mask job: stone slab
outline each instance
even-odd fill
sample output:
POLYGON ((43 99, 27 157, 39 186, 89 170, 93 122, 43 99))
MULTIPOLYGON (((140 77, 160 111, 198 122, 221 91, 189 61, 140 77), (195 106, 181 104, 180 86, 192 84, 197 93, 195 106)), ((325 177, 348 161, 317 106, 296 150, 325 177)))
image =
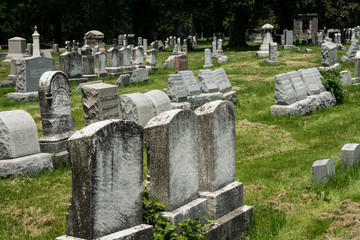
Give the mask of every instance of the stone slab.
POLYGON ((179 74, 170 74, 169 76, 168 74, 167 89, 167 93, 172 102, 178 102, 178 103, 187 101, 187 93, 182 76, 179 74))
POLYGON ((199 85, 198 85, 195 77, 193 72, 191 71, 179 71, 179 74, 182 76, 184 83, 185 88, 187 92, 187 95, 190 96, 199 95, 201 91, 199 85))
POLYGON ((148 92, 147 91, 144 95, 146 96, 152 101, 153 105, 154 112, 154 116, 158 115, 163 112, 170 110, 172 110, 172 108, 170 100, 167 94, 162 91, 158 90, 153 90, 148 92))
POLYGON ((83 86, 85 85, 94 84, 100 83, 104 82, 101 80, 97 80, 99 81, 95 81, 80 83, 76 89, 75 92, 81 92, 83 86))
POLYGON ((242 206, 243 204, 243 184, 240 182, 233 182, 218 190, 213 192, 208 192, 200 191, 200 198, 207 198, 207 206, 208 210, 212 214, 214 219, 218 219, 230 212, 242 206))
POLYGON ((290 81, 296 93, 296 101, 299 101, 307 98, 307 94, 306 86, 300 75, 298 71, 293 71, 288 73, 289 77, 290 77, 290 81))
POLYGON ((308 98, 306 98, 311 100, 310 106, 311 105, 312 110, 315 110, 330 107, 336 105, 336 101, 335 97, 331 92, 325 91, 317 95, 308 96, 308 98))
POLYGON ((288 74, 279 74, 275 76, 275 104, 280 105, 290 105, 296 102, 296 98, 297 96, 296 92, 293 87, 290 80, 290 75, 288 74))
POLYGON ((191 105, 191 109, 195 109, 203 105, 208 102, 219 100, 222 100, 223 98, 223 94, 219 92, 214 92, 216 93, 202 93, 199 95, 192 96, 188 96, 188 101, 191 105))
POLYGON ((325 184, 333 177, 335 177, 335 163, 333 159, 326 159, 322 160, 316 160, 312 166, 313 178, 313 182, 315 183, 325 184))
POLYGON ((319 69, 318 67, 319 71, 333 71, 335 69, 341 68, 341 65, 338 63, 335 64, 327 67, 320 66, 319 69))
POLYGON ((171 102, 172 109, 178 109, 191 110, 191 104, 188 102, 183 102, 179 103, 175 102, 171 102))
POLYGON ((360 157, 360 144, 352 143, 348 144, 346 144, 342 147, 341 152, 341 160, 340 162, 342 167, 352 167, 357 165, 359 161, 360 157))
POLYGON ((160 212, 161 216, 165 217, 176 226, 179 223, 183 222, 190 218, 197 218, 201 219, 205 216, 206 217, 208 216, 207 199, 203 198, 198 198, 170 212, 160 212))
POLYGON ((236 104, 237 99, 237 95, 236 91, 230 91, 223 94, 223 99, 226 100, 227 100, 233 103, 234 104, 236 104))
MULTIPOLYGON (((137 226, 117 232, 95 239, 97 240, 141 240, 153 240, 153 226, 151 225, 142 224, 137 226)), ((56 240, 86 240, 83 238, 79 238, 65 235, 60 237, 56 238, 56 240)))
POLYGON ((0 81, 0 88, 10 87, 14 86, 14 81, 0 81))
POLYGON ((7 96, 8 101, 20 101, 24 102, 33 101, 37 101, 38 99, 38 92, 15 92, 11 93, 8 93, 7 96))
POLYGON ((212 71, 214 79, 218 86, 220 92, 225 93, 231 91, 231 85, 229 80, 223 68, 219 68, 212 71))
POLYGON ((42 172, 42 171, 49 170, 53 169, 53 165, 52 154, 48 153, 39 153, 17 158, 12 159, 0 160, 0 177, 5 177, 22 175, 26 174, 30 175, 42 172))
POLYGON ((294 103, 290 105, 274 105, 270 107, 270 114, 274 116, 288 116, 286 115, 293 116, 304 116, 309 115, 312 113, 312 109, 311 104, 312 100, 310 99, 305 99, 294 103))
POLYGON ((252 220, 254 208, 251 206, 244 205, 227 214, 216 221, 213 226, 211 230, 207 232, 205 239, 210 240, 221 240, 240 239, 243 234, 249 229, 252 220))
POLYGON ((216 83, 211 70, 209 69, 202 69, 198 71, 198 83, 200 87, 202 92, 210 93, 219 91, 219 89, 216 83))

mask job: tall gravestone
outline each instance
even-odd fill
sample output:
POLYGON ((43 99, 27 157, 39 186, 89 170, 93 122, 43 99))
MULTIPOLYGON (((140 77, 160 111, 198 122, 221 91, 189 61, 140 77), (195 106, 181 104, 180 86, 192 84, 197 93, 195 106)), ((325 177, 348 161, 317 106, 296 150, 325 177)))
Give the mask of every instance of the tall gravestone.
POLYGON ((75 81, 82 82, 87 81, 85 80, 87 79, 82 77, 82 55, 77 52, 73 52, 67 51, 59 55, 60 69, 60 70, 66 74, 70 81, 75 81))
POLYGON ((359 41, 356 39, 354 39, 351 44, 351 45, 348 50, 346 55, 341 57, 341 61, 345 62, 348 61, 353 61, 354 63, 355 59, 356 53, 359 49, 359 41))
POLYGON ((92 123, 109 119, 120 119, 120 103, 118 87, 116 85, 112 85, 104 83, 98 83, 96 84, 91 84, 82 86, 82 98, 84 114, 85 124, 86 126, 92 123))
POLYGON ((131 50, 129 48, 125 47, 124 47, 119 50, 120 64, 122 72, 130 73, 133 69, 133 67, 131 65, 131 50))
POLYGON ((150 50, 146 52, 146 68, 150 71, 156 71, 158 70, 156 66, 156 50, 154 49, 150 49, 150 50))
POLYGON ((94 78, 98 75, 95 75, 95 67, 94 69, 95 58, 93 54, 92 56, 92 50, 88 45, 84 45, 81 49, 82 59, 82 69, 83 77, 87 78, 88 79, 94 78))
POLYGON ((142 193, 143 157, 143 136, 141 127, 131 121, 107 120, 92 124, 77 132, 69 138, 68 147, 72 164, 72 193, 71 202, 66 219, 66 236, 59 237, 58 240, 68 240, 76 238, 85 239, 106 239, 110 240, 121 239, 133 240, 138 239, 153 239, 152 226, 142 224, 142 193))
POLYGON ((341 65, 337 63, 337 45, 334 43, 330 42, 326 42, 322 44, 321 51, 321 65, 319 68, 320 71, 327 71, 331 70, 335 68, 339 68, 340 66, 341 65))
POLYGON ((271 31, 275 28, 273 26, 269 24, 266 24, 262 26, 261 29, 263 32, 263 37, 260 49, 256 54, 257 57, 268 57, 269 55, 269 43, 273 43, 272 35, 271 31))
POLYGON ((141 46, 137 47, 135 47, 132 52, 132 60, 133 66, 137 68, 144 67, 143 61, 144 57, 144 54, 143 47, 141 46))
POLYGON ((175 71, 176 75, 179 71, 183 71, 188 70, 188 59, 187 55, 178 55, 176 56, 175 57, 174 63, 175 69, 175 71))
POLYGON ((111 47, 107 52, 107 63, 106 72, 107 70, 108 74, 115 75, 120 73, 121 72, 120 63, 119 51, 117 48, 111 47))
POLYGON ((107 56, 105 52, 96 52, 94 56, 94 65, 95 75, 96 73, 98 77, 105 77, 107 76, 106 67, 106 60, 107 56))
POLYGON ((51 155, 52 154, 40 153, 40 149, 36 124, 30 114, 22 110, 14 110, 8 111, 0 112, 0 132, 2 133, 0 136, 0 177, 8 177, 13 175, 30 174, 38 173, 44 170, 52 169, 53 165, 51 155))
POLYGON ((269 43, 269 59, 265 59, 267 60, 263 61, 269 65, 277 65, 281 63, 278 60, 277 43, 269 43))
POLYGON ((43 134, 39 141, 41 150, 42 152, 57 153, 66 151, 66 141, 76 130, 75 125, 75 121, 72 115, 70 98, 71 94, 71 89, 69 81, 66 75, 60 71, 48 71, 43 74, 40 79, 38 88, 40 109, 43 134))
POLYGON ((213 67, 212 60, 211 50, 207 48, 207 49, 204 50, 205 62, 205 66, 204 64, 203 68, 208 68, 213 67))

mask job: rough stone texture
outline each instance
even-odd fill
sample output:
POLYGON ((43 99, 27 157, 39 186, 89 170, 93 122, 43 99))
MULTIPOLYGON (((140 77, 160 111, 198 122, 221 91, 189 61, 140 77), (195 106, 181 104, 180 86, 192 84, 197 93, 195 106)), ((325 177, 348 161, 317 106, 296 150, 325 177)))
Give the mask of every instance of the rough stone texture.
MULTIPOLYGON (((54 142, 63 141, 70 137, 75 130, 76 132, 75 121, 72 115, 70 98, 71 92, 70 82, 64 73, 60 71, 48 71, 41 76, 38 90, 43 136, 40 140, 40 145, 45 145, 48 143, 53 146, 54 142)), ((67 150, 63 143, 63 148, 48 149, 49 152, 57 152, 67 150)))
POLYGON ((312 109, 315 110, 325 108, 336 105, 336 100, 334 96, 331 92, 325 91, 318 95, 307 96, 309 97, 307 98, 311 100, 310 104, 312 109))
POLYGON ((88 239, 92 239, 97 238, 129 228, 136 226, 142 223, 142 185, 143 163, 143 139, 141 127, 132 122, 116 120, 108 120, 92 124, 77 132, 68 139, 68 149, 72 165, 72 196, 69 211, 66 217, 66 235, 88 239))
POLYGON ((30 175, 42 172, 42 171, 54 169, 53 168, 52 154, 48 153, 38 153, 33 155, 24 156, 13 159, 0 160, 0 177, 5 177, 22 175, 26 174, 30 175))
POLYGON ((350 143, 352 144, 346 144, 342 147, 341 152, 341 160, 340 162, 342 167, 353 167, 357 165, 359 161, 360 157, 360 145, 355 143, 350 143))
POLYGON ((312 49, 306 48, 305 49, 305 53, 309 53, 313 52, 312 49))
POLYGON ((249 229, 253 214, 253 207, 244 205, 227 214, 216 221, 213 226, 211 230, 207 232, 206 237, 207 240, 221 240, 238 239, 249 229))
POLYGON ((178 71, 183 71, 188 70, 188 59, 187 55, 177 55, 179 56, 175 56, 174 64, 175 66, 175 72, 176 74, 180 72, 178 71))
POLYGON ((295 116, 304 116, 309 115, 311 114, 313 110, 311 104, 312 100, 310 99, 305 99, 294 103, 290 105, 274 105, 270 107, 270 114, 274 116, 280 116, 284 115, 295 116))
POLYGON ((280 105, 288 105, 292 104, 296 102, 297 95, 290 81, 290 76, 287 74, 280 74, 275 76, 275 104, 280 105))
POLYGON ((14 82, 12 81, 0 81, 0 88, 9 87, 10 87, 14 86, 14 82))
POLYGON ((192 71, 180 71, 179 73, 182 77, 187 94, 189 96, 199 95, 200 93, 200 88, 192 71))
POLYGON ((360 52, 359 50, 356 54, 355 59, 355 82, 359 82, 360 78, 360 52))
POLYGON ((120 119, 120 103, 118 87, 116 85, 112 85, 104 83, 98 83, 96 84, 84 85, 82 88, 82 97, 84 113, 85 125, 86 126, 92 123, 108 119, 120 119))
POLYGON ((278 60, 278 55, 279 55, 277 51, 277 43, 275 43, 271 42, 270 44, 269 42, 269 59, 264 60, 264 62, 268 64, 269 65, 277 65, 281 63, 278 60))
POLYGON ((198 182, 198 165, 197 142, 198 137, 197 122, 197 117, 191 110, 185 110, 176 109, 164 112, 150 120, 144 128, 144 139, 147 150, 148 162, 148 175, 150 175, 150 180, 148 186, 151 199, 156 195, 159 201, 163 203, 166 211, 172 211, 198 198, 199 183, 198 182))
POLYGON ((96 80, 98 81, 84 82, 86 83, 80 83, 76 89, 75 92, 81 92, 83 86, 87 85, 92 84, 102 83, 104 81, 100 80, 96 80))
POLYGON ((119 87, 122 86, 129 86, 130 82, 130 74, 123 74, 119 76, 115 84, 119 86, 119 87))
POLYGON ((16 37, 8 39, 8 53, 5 60, 1 61, 3 66, 12 64, 11 63, 11 59, 14 58, 22 58, 27 57, 29 56, 27 52, 26 51, 26 40, 23 38, 19 37, 16 37))
POLYGON ((188 102, 179 102, 181 103, 175 102, 171 102, 172 109, 178 109, 191 110, 192 108, 190 103, 188 102))
POLYGON ((138 68, 139 67, 143 67, 144 53, 143 48, 144 47, 141 46, 133 48, 132 53, 132 60, 133 66, 138 68))
POLYGON ((220 56, 218 59, 218 63, 221 64, 226 64, 228 61, 228 57, 224 55, 220 56))
POLYGON ((345 71, 341 71, 340 74, 341 80, 341 84, 346 87, 351 86, 352 84, 351 76, 351 72, 348 70, 343 70, 345 71))
POLYGON ((153 107, 153 103, 149 97, 141 93, 134 93, 130 94, 126 94, 120 95, 120 103, 122 115, 122 119, 124 120, 128 120, 133 121, 142 126, 143 127, 145 126, 147 122, 155 116, 154 114, 155 110, 153 107))
POLYGON ((167 94, 162 91, 158 90, 151 90, 153 91, 146 92, 144 95, 148 97, 152 102, 154 111, 154 116, 158 115, 163 112, 170 110, 172 110, 172 108, 170 100, 167 94))
POLYGON ((198 71, 198 83, 200 87, 202 92, 211 93, 220 91, 215 81, 211 70, 210 69, 206 69, 206 70, 203 69, 198 71))
POLYGON ((318 69, 320 70, 318 71, 323 71, 327 72, 328 71, 332 71, 336 69, 340 69, 341 67, 342 66, 338 63, 335 63, 335 64, 329 67, 320 66, 318 69))
POLYGON ((207 205, 208 211, 212 214, 214 219, 218 219, 232 211, 242 206, 243 206, 243 184, 240 182, 233 182, 214 192, 210 192, 200 191, 200 198, 204 198, 207 199, 207 205))
POLYGON ((223 99, 226 100, 227 100, 233 103, 234 104, 236 104, 237 100, 237 95, 236 91, 230 91, 223 94, 223 99))
POLYGON ((337 63, 337 45, 334 43, 330 42, 326 42, 322 44, 321 53, 321 66, 326 67, 332 66, 333 65, 337 63))
POLYGON ((179 223, 183 222, 190 218, 194 219, 197 218, 202 219, 205 215, 205 218, 208 214, 207 201, 207 199, 203 198, 198 198, 193 201, 182 206, 170 212, 161 212, 161 216, 165 217, 176 226, 179 223))
POLYGON ((24 102, 33 101, 37 101, 38 99, 38 92, 18 92, 14 92, 12 93, 8 93, 7 96, 7 100, 10 101, 20 101, 24 102))
POLYGON ((227 185, 235 180, 235 108, 233 104, 226 101, 218 100, 206 104, 195 110, 195 113, 198 117, 198 148, 199 170, 199 190, 211 192, 215 191, 227 185))
POLYGON ((319 160, 315 161, 313 165, 312 164, 313 180, 314 184, 316 182, 321 184, 325 184, 329 181, 331 177, 335 177, 335 163, 333 159, 326 159, 322 160, 319 160))
POLYGON ((203 68, 209 68, 213 67, 212 60, 211 49, 207 48, 204 50, 205 60, 205 66, 204 64, 203 68))
MULTIPOLYGON (((21 59, 19 58, 12 58, 11 61, 11 65, 10 74, 8 76, 7 80, 12 81, 15 83, 16 81, 16 60, 21 59)), ((5 61, 4 59, 3 63, 5 61)))
POLYGON ((296 93, 296 101, 299 101, 307 98, 307 94, 306 86, 300 75, 298 71, 293 71, 288 73, 289 77, 290 77, 290 81, 296 93))
MULTIPOLYGON (((359 50, 359 41, 356 39, 354 39, 351 44, 351 45, 348 50, 344 60, 347 61, 355 61, 356 52, 359 50)), ((342 59, 343 61, 343 58, 342 59)))
POLYGON ((52 71, 56 70, 55 59, 51 59, 42 57, 31 57, 27 58, 21 59, 16 60, 16 92, 37 92, 38 88, 39 80, 42 74, 47 71, 52 71))
POLYGON ((171 100, 171 101, 180 103, 181 102, 186 102, 187 100, 187 94, 182 75, 178 74, 170 74, 169 76, 168 74, 167 89, 167 94, 171 100))
MULTIPOLYGON (((142 224, 131 228, 127 229, 114 233, 98 238, 96 239, 99 240, 140 240, 138 239, 145 240, 153 240, 153 226, 151 225, 142 224)), ((58 240, 84 240, 86 239, 74 237, 64 235, 64 236, 59 237, 55 239, 58 240)))
POLYGON ((30 114, 22 110, 14 110, 10 111, 6 111, 0 112, 0 130, 1 134, 0 143, 0 160, 5 159, 16 158, 37 153, 41 152, 40 151, 37 130, 36 124, 30 114))
POLYGON ((131 83, 146 82, 146 84, 149 80, 149 73, 148 69, 144 68, 138 68, 133 71, 131 77, 130 76, 130 81, 131 83))
POLYGON ((220 92, 225 93, 231 91, 231 85, 229 80, 223 68, 219 68, 212 71, 214 79, 218 86, 220 92))
POLYGON ((223 94, 219 92, 214 92, 216 93, 203 93, 199 95, 192 96, 188 96, 188 101, 191 105, 191 109, 195 109, 209 102, 215 101, 218 100, 222 100, 224 99, 223 94))
POLYGON ((122 71, 129 72, 133 70, 133 68, 134 67, 130 66, 131 62, 131 50, 129 48, 125 47, 124 47, 119 50, 119 55, 120 63, 122 71))
POLYGON ((78 78, 82 78, 82 55, 76 52, 72 53, 73 52, 66 52, 64 53, 59 55, 60 69, 60 70, 66 74, 69 79, 78 78))

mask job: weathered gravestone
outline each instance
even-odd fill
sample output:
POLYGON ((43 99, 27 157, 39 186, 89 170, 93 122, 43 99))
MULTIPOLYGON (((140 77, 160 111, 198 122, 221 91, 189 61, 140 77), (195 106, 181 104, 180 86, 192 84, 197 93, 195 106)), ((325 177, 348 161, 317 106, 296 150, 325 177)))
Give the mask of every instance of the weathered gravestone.
POLYGON ((200 88, 192 71, 181 71, 178 73, 182 76, 184 83, 185 88, 188 96, 200 95, 200 88))
POLYGON ((152 226, 142 224, 142 201, 143 149, 143 137, 141 127, 131 121, 107 120, 92 124, 77 132, 69 138, 68 147, 72 164, 72 195, 66 220, 66 236, 60 237, 56 240, 85 239, 129 240, 144 239, 153 239, 152 226))
POLYGON ((281 63, 278 60, 277 43, 272 43, 274 42, 270 43, 269 44, 269 57, 270 58, 263 61, 269 65, 277 65, 281 63))
POLYGON ((83 82, 87 81, 87 79, 82 77, 82 55, 77 52, 65 52, 61 54, 60 54, 59 58, 60 66, 60 70, 66 74, 70 81, 74 81, 83 82))
POLYGON ((15 38, 8 39, 8 53, 5 60, 1 61, 3 66, 12 64, 11 63, 11 59, 14 58, 21 58, 28 57, 29 55, 26 50, 26 41, 24 38, 18 37, 13 37, 15 38))
POLYGON ((97 75, 95 75, 95 67, 94 63, 95 59, 94 55, 92 55, 92 50, 88 45, 84 45, 81 49, 82 59, 82 71, 83 77, 89 79, 97 77, 97 75))
POLYGON ((150 177, 148 187, 151 199, 156 196, 165 206, 165 212, 161 214, 166 217, 175 224, 190 218, 202 217, 207 215, 206 199, 199 198, 199 183, 198 172, 199 170, 197 148, 198 144, 197 117, 191 110, 184 110, 174 109, 160 114, 148 122, 144 129, 144 139, 148 155, 148 174, 150 177))
POLYGON ((149 98, 145 95, 141 93, 133 93, 131 94, 126 94, 120 95, 120 103, 122 115, 122 119, 124 120, 128 120, 133 121, 140 125, 144 127, 148 121, 154 117, 154 113, 153 104, 150 98, 149 98))
POLYGON ((307 69, 302 69, 298 70, 299 73, 305 84, 306 84, 307 94, 310 95, 320 94, 320 93, 325 91, 326 90, 324 86, 321 81, 321 75, 318 70, 317 68, 309 68, 307 69))
POLYGON ((216 69, 212 71, 214 79, 217 84, 219 88, 219 91, 224 94, 223 95, 224 99, 225 99, 235 104, 236 102, 237 96, 236 92, 231 90, 232 88, 229 80, 223 68, 219 68, 221 69, 216 69))
POLYGON ((211 70, 210 69, 206 69, 206 70, 203 69, 198 71, 198 82, 200 86, 202 92, 209 93, 218 92, 219 90, 219 88, 215 81, 211 70))
POLYGON ((86 85, 82 87, 82 96, 84 115, 85 122, 85 126, 86 126, 92 123, 108 119, 120 119, 120 103, 118 87, 116 85, 112 85, 104 83, 99 83, 95 84, 86 85))
POLYGON ((59 44, 53 44, 52 47, 52 54, 59 54, 59 44))
POLYGON ((307 93, 306 86, 301 77, 298 71, 293 71, 288 73, 289 77, 290 77, 290 81, 296 93, 296 101, 300 101, 307 98, 307 93))
POLYGON ((242 233, 248 229, 253 212, 253 207, 243 205, 243 183, 235 181, 235 108, 233 104, 227 101, 219 101, 209 102, 194 111, 198 118, 198 146, 199 168, 199 183, 200 197, 207 199, 207 206, 209 211, 213 216, 217 223, 207 234, 207 239, 239 239, 242 233))
POLYGON ((359 144, 351 143, 350 144, 346 144, 342 147, 341 152, 341 160, 340 162, 342 167, 352 167, 356 166, 359 162, 360 158, 360 146, 359 144))
POLYGON ((119 86, 119 87, 122 86, 129 86, 130 82, 130 74, 123 74, 119 76, 115 84, 119 86))
POLYGON ((286 30, 285 29, 284 34, 285 45, 282 46, 283 49, 291 49, 295 47, 293 43, 293 30, 286 30))
POLYGON ((38 88, 41 119, 43 134, 39 141, 40 143, 40 148, 42 152, 55 153, 59 154, 60 153, 66 151, 66 141, 76 130, 75 125, 75 121, 72 115, 70 97, 71 93, 71 89, 69 81, 65 74, 60 71, 48 71, 43 74, 40 79, 38 88))
POLYGON ((322 160, 316 160, 312 166, 313 177, 313 181, 314 183, 327 184, 330 179, 334 177, 335 177, 335 164, 333 159, 326 159, 322 160))
POLYGON ((156 71, 158 70, 156 66, 156 50, 154 49, 150 49, 150 50, 146 52, 146 69, 148 69, 150 71, 156 71))
POLYGON ((133 67, 131 65, 131 50, 129 49, 130 48, 124 47, 119 50, 120 64, 122 72, 130 73, 133 69, 133 67))
POLYGON ((360 51, 357 51, 355 58, 355 75, 354 79, 353 79, 355 83, 359 83, 360 81, 360 51))
POLYGON ((154 116, 156 116, 163 112, 170 110, 172 110, 172 106, 169 98, 167 94, 162 91, 158 90, 151 90, 153 91, 146 92, 144 95, 148 97, 152 102, 154 111, 154 116))
POLYGON ((208 68, 213 67, 212 61, 211 50, 208 48, 204 50, 205 60, 205 65, 203 65, 203 68, 208 68))
POLYGON ((2 133, 0 137, 0 177, 6 177, 14 175, 29 174, 33 174, 38 173, 44 170, 48 170, 53 168, 53 166, 51 154, 40 153, 40 149, 36 124, 30 114, 22 110, 14 110, 8 111, 0 112, 0 132, 2 133))
POLYGON ((136 83, 143 82, 147 83, 149 80, 149 73, 148 69, 144 68, 138 68, 134 70, 131 75, 130 80, 131 83, 136 83))
POLYGON ((143 47, 141 46, 139 47, 135 47, 132 52, 132 62, 134 67, 136 68, 140 68, 144 67, 143 61, 144 59, 144 54, 143 47))
POLYGON ((107 65, 106 70, 108 74, 115 75, 120 73, 121 71, 120 64, 119 51, 117 48, 111 47, 107 52, 107 65))
POLYGON ((337 63, 337 45, 334 43, 330 42, 326 42, 322 44, 321 53, 321 65, 319 68, 320 71, 327 71, 331 70, 335 68, 339 68, 340 66, 341 65, 337 63))
POLYGON ((105 52, 96 52, 94 56, 94 70, 98 77, 105 77, 107 76, 106 65, 106 60, 107 56, 105 52))
POLYGON ((266 24, 262 26, 261 29, 263 32, 263 37, 260 49, 256 54, 257 57, 268 57, 269 55, 269 43, 273 43, 273 40, 271 32, 274 28, 273 26, 269 24, 266 24))
POLYGON ((52 55, 51 55, 50 51, 44 51, 43 53, 43 57, 49 58, 52 59, 52 55))
POLYGON ((347 87, 352 85, 351 72, 348 70, 344 70, 340 72, 340 79, 341 77, 340 81, 343 86, 347 87))
POLYGON ((351 45, 348 50, 346 55, 341 57, 341 61, 345 62, 348 61, 353 61, 354 63, 355 59, 356 53, 359 49, 359 41, 356 39, 354 39, 351 44, 351 45))
POLYGON ((167 87, 167 94, 171 100, 171 101, 180 103, 181 102, 186 102, 187 100, 187 94, 183 79, 181 75, 179 74, 171 74, 168 76, 167 87))
POLYGON ((175 69, 175 73, 179 73, 179 71, 183 71, 188 70, 188 59, 187 55, 179 55, 175 56, 175 62, 174 60, 175 69))
POLYGON ((289 105, 295 103, 297 95, 290 81, 290 76, 287 74, 280 74, 275 76, 275 104, 282 105, 289 105))

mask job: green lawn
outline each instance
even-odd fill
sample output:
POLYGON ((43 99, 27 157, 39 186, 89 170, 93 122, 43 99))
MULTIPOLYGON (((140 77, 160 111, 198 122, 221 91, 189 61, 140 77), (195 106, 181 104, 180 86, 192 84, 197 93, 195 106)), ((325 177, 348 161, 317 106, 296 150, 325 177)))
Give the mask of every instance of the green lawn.
MULTIPOLYGON (((254 206, 254 219, 247 237, 253 239, 360 239, 360 168, 346 169, 340 168, 340 150, 345 143, 360 143, 360 87, 354 86, 348 88, 344 104, 313 112, 311 116, 299 117, 274 117, 269 114, 269 107, 274 104, 274 75, 304 68, 320 66, 320 46, 306 46, 312 49, 313 53, 304 53, 305 46, 300 45, 301 51, 279 49, 281 65, 269 66, 264 63, 264 59, 257 59, 255 55, 260 46, 251 45, 247 48, 229 49, 223 48, 230 61, 222 66, 213 60, 214 68, 223 67, 238 95, 238 103, 236 107, 236 179, 244 183, 244 204, 254 206), (333 157, 336 163, 336 179, 326 186, 313 185, 311 167, 314 161, 333 157)), ((4 179, 0 179, 0 239, 53 239, 66 233, 65 219, 71 195, 71 167, 57 167, 54 171, 32 176, 4 179)), ((162 64, 172 51, 157 53, 158 73, 150 73, 149 84, 139 84, 119 88, 119 93, 146 92, 153 89, 166 89, 168 74, 173 73, 173 69, 162 70, 162 64)), ((27 110, 34 117, 41 137, 41 122, 38 102, 22 103, 7 101, 6 94, 14 91, 14 87, 0 89, 0 111, 19 109, 27 110)), ((188 53, 189 69, 194 71, 195 76, 204 64, 204 47, 211 47, 210 43, 200 41, 194 52, 188 53)), ((78 83, 72 83, 72 108, 78 130, 84 127, 83 113, 80 93, 75 92, 78 83)), ((0 66, 0 80, 6 80, 11 68, 0 66)), ((350 70, 354 76, 354 63, 341 63, 343 69, 350 70)), ((113 85, 116 81, 115 77, 107 77, 102 80, 113 85)), ((338 51, 338 59, 345 55, 346 51, 338 51)))

